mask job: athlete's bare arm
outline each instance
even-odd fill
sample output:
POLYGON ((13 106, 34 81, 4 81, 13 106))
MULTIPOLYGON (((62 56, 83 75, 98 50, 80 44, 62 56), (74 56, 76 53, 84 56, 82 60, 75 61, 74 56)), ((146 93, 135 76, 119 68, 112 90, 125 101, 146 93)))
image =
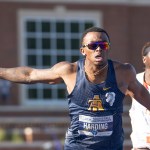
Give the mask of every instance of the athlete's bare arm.
POLYGON ((13 82, 26 84, 39 83, 43 83, 54 84, 59 83, 63 81, 67 82, 68 84, 69 80, 70 79, 67 79, 69 76, 72 77, 72 75, 76 70, 74 69, 76 69, 73 64, 66 62, 60 62, 62 63, 58 63, 51 68, 47 69, 36 69, 28 67, 24 67, 6 68, 0 68, 0 77, 1 79, 5 79, 13 82))
POLYGON ((130 64, 123 64, 120 70, 121 71, 120 73, 120 77, 119 75, 120 80, 119 83, 123 86, 119 86, 124 88, 121 88, 125 91, 122 91, 126 94, 124 95, 130 95, 130 96, 135 98, 138 102, 145 106, 149 111, 150 109, 150 102, 149 104, 150 99, 150 95, 148 91, 146 89, 136 78, 136 72, 134 67, 130 64), (122 81, 124 82, 121 82, 122 81))

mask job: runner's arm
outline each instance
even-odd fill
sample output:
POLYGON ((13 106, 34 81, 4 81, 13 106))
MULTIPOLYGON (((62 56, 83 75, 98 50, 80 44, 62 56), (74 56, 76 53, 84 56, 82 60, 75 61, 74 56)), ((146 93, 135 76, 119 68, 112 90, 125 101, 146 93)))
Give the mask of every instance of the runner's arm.
POLYGON ((47 69, 37 69, 29 67, 24 67, 6 68, 0 68, 0 78, 3 79, 18 83, 28 84, 37 83, 43 83, 54 84, 59 83, 63 81, 62 77, 64 73, 66 68, 67 68, 68 64, 67 62, 62 62, 55 65, 51 68, 47 69))

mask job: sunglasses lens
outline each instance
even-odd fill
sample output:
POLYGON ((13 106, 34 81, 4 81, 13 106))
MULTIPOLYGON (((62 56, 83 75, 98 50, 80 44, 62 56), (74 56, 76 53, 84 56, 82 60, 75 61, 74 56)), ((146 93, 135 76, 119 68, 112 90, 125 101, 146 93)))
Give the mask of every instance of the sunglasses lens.
POLYGON ((109 48, 109 44, 106 42, 94 42, 96 43, 92 43, 88 44, 88 48, 92 50, 96 50, 98 47, 99 45, 102 50, 108 50, 109 48))
POLYGON ((108 50, 109 46, 110 45, 106 42, 103 42, 99 44, 101 49, 106 50, 108 50))
POLYGON ((90 43, 92 44, 88 44, 88 48, 92 50, 96 50, 99 44, 97 43, 90 43))

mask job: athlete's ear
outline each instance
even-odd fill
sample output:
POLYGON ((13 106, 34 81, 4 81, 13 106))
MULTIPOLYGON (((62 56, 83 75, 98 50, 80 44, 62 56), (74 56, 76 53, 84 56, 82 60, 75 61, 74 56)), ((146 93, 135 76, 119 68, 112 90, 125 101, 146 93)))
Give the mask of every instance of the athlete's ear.
POLYGON ((80 50, 81 53, 84 57, 86 55, 83 47, 81 47, 80 50))
POLYGON ((146 58, 147 57, 143 56, 143 61, 144 65, 146 62, 146 58))

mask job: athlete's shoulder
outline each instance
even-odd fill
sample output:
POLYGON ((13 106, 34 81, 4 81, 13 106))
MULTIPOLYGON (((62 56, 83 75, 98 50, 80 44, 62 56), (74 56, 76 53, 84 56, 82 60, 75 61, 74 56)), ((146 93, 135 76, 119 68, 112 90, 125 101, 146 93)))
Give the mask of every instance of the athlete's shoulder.
POLYGON ((60 74, 66 74, 75 72, 77 67, 77 62, 75 62, 71 63, 67 61, 64 61, 60 62, 54 65, 51 69, 55 70, 56 72, 56 69, 59 73, 60 74))
POLYGON ((122 70, 121 71, 125 70, 123 71, 134 71, 135 73, 135 69, 133 65, 129 63, 125 63, 127 62, 123 63, 115 60, 112 60, 113 63, 115 68, 118 69, 122 70))

